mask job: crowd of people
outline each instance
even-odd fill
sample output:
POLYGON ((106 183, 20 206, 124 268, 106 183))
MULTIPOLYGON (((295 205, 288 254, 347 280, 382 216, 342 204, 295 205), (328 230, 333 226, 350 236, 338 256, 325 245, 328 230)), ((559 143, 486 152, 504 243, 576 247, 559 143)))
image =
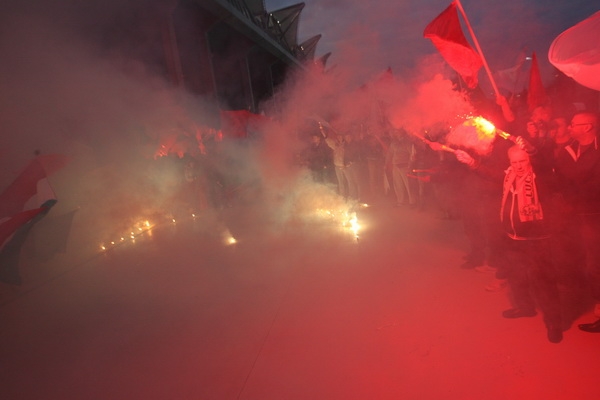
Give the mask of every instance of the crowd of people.
POLYGON ((428 201, 433 201, 434 195, 430 191, 434 189, 430 183, 433 172, 437 172, 439 156, 422 141, 415 140, 409 133, 402 129, 389 129, 374 133, 360 125, 350 132, 340 132, 329 126, 325 127, 319 123, 318 128, 308 134, 308 142, 300 156, 300 163, 310 170, 315 182, 334 185, 339 195, 350 200, 371 203, 387 201, 393 197, 393 207, 424 208, 428 201))
POLYGON ((494 273, 495 279, 485 288, 489 291, 500 291, 507 288, 513 306, 501 314, 508 319, 530 317, 542 313, 549 342, 560 343, 566 328, 584 310, 567 310, 562 299, 574 295, 583 304, 594 304, 597 321, 578 325, 580 330, 600 334, 600 195, 600 151, 598 147, 598 114, 587 111, 575 111, 563 116, 548 106, 539 106, 520 119, 516 118, 505 122, 511 134, 508 138, 497 135, 489 151, 483 154, 466 147, 448 149, 442 132, 426 137, 410 134, 402 129, 392 129, 380 135, 359 129, 355 132, 343 133, 322 125, 310 135, 310 142, 303 154, 303 160, 317 182, 334 184, 341 196, 358 201, 379 202, 385 206, 422 209, 426 206, 439 212, 442 218, 461 219, 469 247, 461 268, 494 273))
MULTIPOLYGON (((579 299, 580 304, 594 304, 597 321, 579 325, 580 330, 600 334, 600 186, 600 151, 598 147, 598 113, 581 110, 562 115, 548 106, 540 106, 515 118, 503 99, 499 99, 507 135, 496 135, 486 152, 446 142, 449 131, 413 133, 391 127, 375 132, 359 124, 350 129, 337 129, 327 123, 315 123, 304 135, 306 143, 298 158, 300 165, 308 169, 315 183, 328 185, 349 201, 420 211, 433 210, 439 213, 439 218, 460 220, 469 245, 460 268, 495 274, 493 281, 484 288, 489 291, 501 291, 507 288, 513 306, 501 314, 505 318, 523 318, 543 314, 548 340, 556 344, 562 340, 564 331, 585 309, 568 310, 563 299, 568 296, 579 299)), ((187 160, 184 170, 191 205, 203 198, 204 207, 221 208, 254 185, 250 175, 240 179, 240 170, 248 170, 227 157, 221 141, 207 141, 204 155, 187 160)))

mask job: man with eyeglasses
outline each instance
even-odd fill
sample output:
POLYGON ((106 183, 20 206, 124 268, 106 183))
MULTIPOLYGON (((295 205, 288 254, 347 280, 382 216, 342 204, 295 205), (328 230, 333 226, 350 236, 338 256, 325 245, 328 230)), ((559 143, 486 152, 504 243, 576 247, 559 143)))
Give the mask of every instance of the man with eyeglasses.
POLYGON ((591 112, 579 112, 573 116, 569 128, 573 142, 560 150, 556 156, 555 169, 559 182, 559 188, 563 195, 566 204, 564 211, 565 221, 564 240, 563 245, 571 256, 572 263, 583 269, 581 275, 585 280, 584 284, 588 287, 596 304, 594 312, 599 319, 592 323, 580 324, 578 328, 587 332, 600 333, 600 152, 597 135, 598 131, 598 115, 591 112))

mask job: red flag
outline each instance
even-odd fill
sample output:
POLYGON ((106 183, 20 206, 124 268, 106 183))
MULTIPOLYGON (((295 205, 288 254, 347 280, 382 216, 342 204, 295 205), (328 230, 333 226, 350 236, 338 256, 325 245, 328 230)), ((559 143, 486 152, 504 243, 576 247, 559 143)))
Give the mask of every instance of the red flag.
POLYGON ((536 55, 534 51, 532 58, 532 62, 529 79, 528 93, 527 100, 529 112, 532 112, 536 107, 547 104, 548 97, 544 88, 540 73, 536 55))
POLYGON ((48 191, 48 185, 44 184, 47 177, 63 167, 67 163, 67 159, 64 155, 50 154, 46 155, 40 155, 33 159, 19 175, 0 195, 0 219, 13 216, 18 213, 26 209, 39 207, 43 201, 38 204, 27 208, 27 203, 39 193, 38 197, 44 197, 48 198, 48 193, 40 193, 40 191, 48 191))
POLYGON ((424 37, 429 38, 445 60, 462 78, 469 88, 475 88, 478 83, 477 73, 483 64, 480 56, 470 45, 464 35, 460 23, 456 4, 453 1, 445 10, 432 21, 427 26, 424 31, 424 37))

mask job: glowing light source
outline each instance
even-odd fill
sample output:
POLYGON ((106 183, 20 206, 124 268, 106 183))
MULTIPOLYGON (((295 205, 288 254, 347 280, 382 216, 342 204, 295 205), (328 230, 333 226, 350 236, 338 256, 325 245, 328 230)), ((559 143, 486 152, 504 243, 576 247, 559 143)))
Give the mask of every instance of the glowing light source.
POLYGON ((350 227, 350 228, 354 234, 355 237, 358 238, 358 232, 360 228, 356 214, 357 213, 353 213, 349 221, 350 227))
POLYGON ((465 124, 473 126, 477 129, 477 133, 485 137, 493 137, 495 133, 496 128, 491 122, 480 116, 477 116, 466 121, 465 124))
POLYGON ((494 124, 481 116, 469 116, 462 123, 454 128, 446 137, 447 144, 460 146, 469 148, 481 155, 489 154, 493 146, 493 142, 497 136, 513 141, 517 141, 515 137, 495 127, 494 124))
MULTIPOLYGON (((316 216, 326 219, 338 224, 339 228, 344 232, 351 232, 358 241, 358 233, 360 229, 356 212, 351 212, 347 209, 340 209, 336 211, 332 210, 318 208, 315 211, 316 216)), ((368 204, 364 203, 357 204, 359 208, 364 208, 368 207, 368 204)))
POLYGON ((472 121, 472 125, 477 129, 478 134, 484 135, 486 137, 494 137, 494 135, 498 135, 504 139, 513 140, 514 142, 514 138, 508 133, 495 127, 493 123, 484 118, 480 116, 477 116, 467 121, 472 121))
MULTIPOLYGON (((125 232, 129 232, 125 235, 119 236, 119 240, 115 241, 109 241, 110 245, 114 246, 118 244, 123 244, 127 239, 131 239, 131 243, 136 243, 136 237, 143 235, 147 233, 150 237, 152 234, 152 230, 153 226, 150 221, 146 220, 137 223, 125 232)), ((101 243, 100 247, 101 251, 107 251, 107 246, 101 243)))

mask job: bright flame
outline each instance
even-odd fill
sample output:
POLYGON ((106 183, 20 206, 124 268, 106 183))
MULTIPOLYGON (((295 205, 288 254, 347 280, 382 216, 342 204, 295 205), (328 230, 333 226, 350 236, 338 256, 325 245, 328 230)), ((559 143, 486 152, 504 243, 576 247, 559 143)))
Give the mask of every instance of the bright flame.
MULTIPOLYGON (((317 208, 314 212, 317 217, 329 220, 336 224, 342 232, 352 232, 354 237, 358 240, 358 233, 360 229, 356 212, 352 212, 348 210, 341 209, 333 210, 321 208, 317 208)), ((356 205, 361 208, 369 207, 369 205, 365 203, 360 203, 356 205)))
POLYGON ((446 144, 456 146, 466 147, 473 150, 481 155, 487 155, 491 150, 498 131, 491 122, 480 116, 470 117, 469 117, 450 131, 446 138, 446 144))
POLYGON ((224 228, 224 230, 222 236, 225 244, 228 245, 232 245, 237 243, 237 241, 233 236, 229 230, 230 229, 224 228))
MULTIPOLYGON (((145 221, 141 221, 135 224, 128 231, 129 233, 123 236, 119 236, 117 241, 110 241, 109 243, 114 246, 121 243, 125 242, 126 238, 131 239, 131 243, 135 243, 137 237, 146 233, 150 236, 152 236, 152 230, 153 226, 150 221, 146 220, 145 221)), ((100 248, 103 251, 107 250, 107 246, 101 243, 100 248)))
POLYGON ((479 136, 483 138, 492 138, 495 136, 496 128, 491 122, 480 116, 478 116, 468 120, 464 123, 475 127, 479 136))
POLYGON ((356 214, 357 213, 352 213, 352 215, 349 221, 350 227, 350 228, 353 232, 355 237, 358 238, 358 232, 360 228, 356 214))
POLYGON ((471 119, 473 121, 473 125, 476 129, 481 138, 493 138, 497 135, 504 139, 515 141, 514 137, 510 134, 502 130, 495 127, 491 122, 480 116, 478 116, 471 119))

